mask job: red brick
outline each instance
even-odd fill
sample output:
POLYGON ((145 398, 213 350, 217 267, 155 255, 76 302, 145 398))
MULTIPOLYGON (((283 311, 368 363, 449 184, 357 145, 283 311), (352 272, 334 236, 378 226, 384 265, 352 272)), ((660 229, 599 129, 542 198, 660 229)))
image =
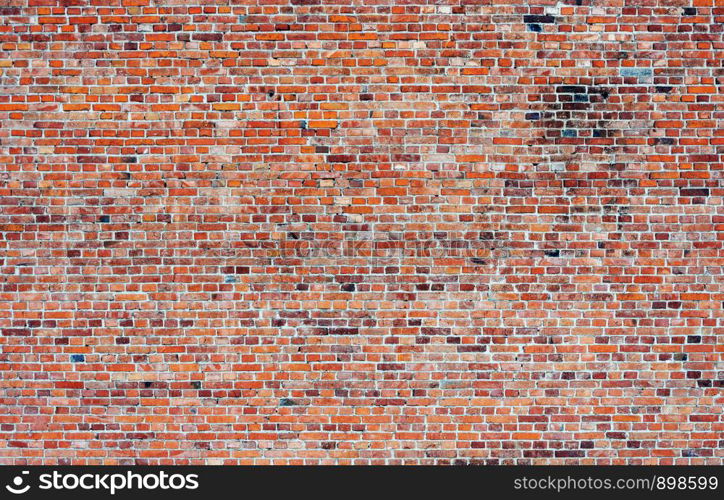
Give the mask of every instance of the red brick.
POLYGON ((100 2, 34 0, 0 8, 0 378, 0 464, 593 464, 722 464, 723 250, 721 6, 712 0, 627 2, 436 1, 432 2, 170 2, 143 0, 100 2))

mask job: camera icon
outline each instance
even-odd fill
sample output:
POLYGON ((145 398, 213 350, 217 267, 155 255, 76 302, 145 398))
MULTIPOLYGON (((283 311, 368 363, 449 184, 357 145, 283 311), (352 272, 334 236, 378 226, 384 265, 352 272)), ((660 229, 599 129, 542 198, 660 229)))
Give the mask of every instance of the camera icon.
POLYGON ((12 481, 12 485, 6 485, 6 489, 10 492, 14 494, 22 494, 26 492, 30 489, 30 485, 22 486, 24 481, 24 476, 29 474, 29 471, 22 471, 20 475, 14 477, 12 481))

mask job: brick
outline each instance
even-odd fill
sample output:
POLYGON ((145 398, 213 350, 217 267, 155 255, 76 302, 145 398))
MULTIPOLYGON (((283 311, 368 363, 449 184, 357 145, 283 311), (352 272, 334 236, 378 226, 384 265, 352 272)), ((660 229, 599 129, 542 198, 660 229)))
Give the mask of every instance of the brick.
POLYGON ((33 0, 0 2, 0 63, 0 465, 375 464, 721 465, 724 322, 721 58, 723 7, 713 0, 624 2, 543 1, 331 2, 316 0, 222 2, 33 0))

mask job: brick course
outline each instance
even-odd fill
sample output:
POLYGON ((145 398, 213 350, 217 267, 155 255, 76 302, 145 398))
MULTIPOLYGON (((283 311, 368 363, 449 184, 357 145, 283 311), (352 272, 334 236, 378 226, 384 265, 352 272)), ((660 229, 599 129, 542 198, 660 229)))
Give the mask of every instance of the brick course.
POLYGON ((723 233, 724 5, 718 0, 292 0, 0 0, 0 464, 723 464, 724 455, 723 233))

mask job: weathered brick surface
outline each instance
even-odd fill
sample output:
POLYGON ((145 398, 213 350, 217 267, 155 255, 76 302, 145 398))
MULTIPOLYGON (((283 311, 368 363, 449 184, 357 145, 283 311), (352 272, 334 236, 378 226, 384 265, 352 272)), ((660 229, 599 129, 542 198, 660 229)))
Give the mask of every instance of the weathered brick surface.
POLYGON ((722 464, 724 456, 722 208, 724 6, 717 0, 355 0, 0 0, 0 463, 279 463, 598 463, 722 464))

